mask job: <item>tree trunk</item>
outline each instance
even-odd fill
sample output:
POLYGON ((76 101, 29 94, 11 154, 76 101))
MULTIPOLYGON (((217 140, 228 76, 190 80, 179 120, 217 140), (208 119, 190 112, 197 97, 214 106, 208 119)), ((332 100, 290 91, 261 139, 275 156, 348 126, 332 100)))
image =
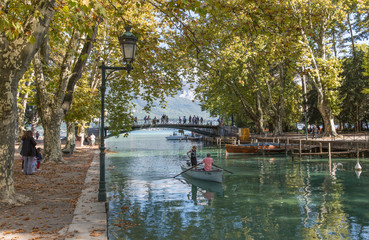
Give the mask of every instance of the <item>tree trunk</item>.
POLYGON ((21 103, 21 108, 18 109, 17 120, 17 142, 20 142, 22 137, 24 133, 24 122, 25 114, 27 103, 28 97, 28 93, 27 93, 24 95, 18 96, 22 98, 21 103))
MULTIPOLYGON (((0 143, 0 202, 4 201, 9 202, 13 202, 15 193, 14 186, 13 178, 14 170, 14 149, 16 121, 17 112, 16 101, 16 96, 17 82, 15 83, 11 81, 12 79, 10 75, 6 84, 0 84, 0 92, 3 94, 0 94, 0 114, 1 118, 0 125, 0 133, 1 131, 0 143)), ((0 74, 1 77, 5 75, 0 74)))
POLYGON ((63 92, 66 88, 66 83, 62 82, 60 86, 61 91, 56 94, 49 94, 46 89, 45 81, 40 57, 40 53, 39 52, 35 54, 33 65, 35 70, 36 82, 37 98, 39 105, 40 116, 44 131, 44 158, 43 156, 45 162, 51 161, 52 162, 63 162, 62 154, 61 149, 60 132, 60 128, 62 117, 62 113, 61 104, 64 97, 63 92))
POLYGON ((324 124, 324 135, 327 136, 337 136, 337 133, 334 124, 334 120, 333 116, 332 111, 329 106, 328 103, 325 103, 323 94, 318 91, 318 98, 317 107, 319 111, 321 114, 324 124))
POLYGON ((22 25, 24 32, 30 32, 34 38, 35 42, 28 41, 28 35, 22 34, 11 42, 6 36, 3 29, 0 33, 0 114, 0 202, 17 203, 19 200, 15 194, 14 188, 13 175, 14 149, 17 115, 17 101, 16 99, 18 84, 23 75, 26 71, 34 55, 38 50, 48 29, 50 22, 55 10, 54 8, 55 0, 41 0, 33 3, 33 12, 26 18, 22 25), (40 14, 32 14, 37 11, 40 14))
POLYGON ((279 114, 274 117, 273 126, 273 135, 275 136, 279 136, 283 134, 283 125, 282 116, 279 114))
POLYGON ((32 118, 32 122, 31 126, 32 124, 31 130, 34 136, 36 132, 36 128, 38 124, 39 119, 37 110, 36 108, 36 112, 35 110, 32 118))
POLYGON ((71 149, 71 145, 75 144, 75 123, 67 122, 67 135, 65 147, 64 149, 70 150, 71 149))
POLYGON ((261 104, 260 97, 257 93, 256 95, 257 113, 257 117, 256 121, 254 121, 256 125, 256 133, 262 134, 264 131, 264 119, 263 110, 261 104))
POLYGON ((84 146, 85 134, 85 124, 83 121, 81 125, 80 123, 78 126, 77 134, 80 138, 81 143, 81 147, 84 146))
POLYGON ((44 130, 44 150, 43 161, 48 162, 64 162, 62 155, 61 147, 60 132, 61 119, 55 115, 54 114, 50 114, 47 116, 44 115, 42 121, 43 126, 44 130))

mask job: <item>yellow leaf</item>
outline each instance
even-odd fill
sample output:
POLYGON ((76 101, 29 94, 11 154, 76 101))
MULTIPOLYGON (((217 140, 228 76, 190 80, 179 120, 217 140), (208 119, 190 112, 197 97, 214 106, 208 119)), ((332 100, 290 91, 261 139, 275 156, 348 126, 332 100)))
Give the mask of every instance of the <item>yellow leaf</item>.
POLYGON ((82 4, 86 6, 88 6, 90 2, 89 0, 82 0, 82 4))

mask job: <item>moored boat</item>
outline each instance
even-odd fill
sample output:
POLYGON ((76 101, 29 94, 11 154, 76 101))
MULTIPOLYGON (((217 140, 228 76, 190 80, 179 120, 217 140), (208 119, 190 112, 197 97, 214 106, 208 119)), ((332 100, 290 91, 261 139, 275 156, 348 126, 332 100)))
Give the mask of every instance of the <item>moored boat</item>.
POLYGON ((177 132, 173 132, 173 135, 169 136, 166 137, 167 140, 187 140, 187 136, 183 135, 178 135, 178 134, 177 132))
POLYGON ((227 144, 225 145, 226 151, 226 153, 257 153, 259 149, 260 150, 263 150, 267 152, 269 150, 274 150, 278 148, 279 147, 278 144, 274 143, 263 143, 265 144, 257 143, 252 143, 250 144, 239 144, 241 145, 227 144))
POLYGON ((223 170, 219 168, 217 168, 213 166, 211 171, 205 171, 200 167, 198 165, 197 170, 194 168, 190 170, 189 170, 192 166, 181 165, 182 171, 187 171, 183 173, 183 174, 193 178, 196 179, 204 180, 208 181, 217 182, 221 183, 222 181, 223 170))
POLYGON ((242 144, 238 145, 230 144, 225 144, 226 152, 227 153, 257 153, 258 149, 258 143, 255 143, 251 144, 242 144))

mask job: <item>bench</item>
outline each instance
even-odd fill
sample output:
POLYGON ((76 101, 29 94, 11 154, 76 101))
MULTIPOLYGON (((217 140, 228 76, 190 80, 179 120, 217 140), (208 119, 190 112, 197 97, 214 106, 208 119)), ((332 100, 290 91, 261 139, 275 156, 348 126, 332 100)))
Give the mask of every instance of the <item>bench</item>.
POLYGON ((68 156, 73 154, 75 148, 75 144, 71 144, 70 147, 70 149, 63 149, 62 151, 65 155, 69 155, 68 156))

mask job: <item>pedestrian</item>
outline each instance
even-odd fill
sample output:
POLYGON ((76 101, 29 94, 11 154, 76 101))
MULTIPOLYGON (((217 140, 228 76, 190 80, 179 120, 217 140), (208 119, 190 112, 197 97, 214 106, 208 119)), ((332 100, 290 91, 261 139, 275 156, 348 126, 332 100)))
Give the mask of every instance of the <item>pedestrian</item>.
POLYGON ((317 135, 318 129, 316 124, 314 124, 313 127, 312 132, 313 130, 313 140, 314 138, 317 139, 317 135))
POLYGON ((181 120, 182 120, 180 116, 179 118, 179 124, 181 124, 181 120))
POLYGON ((204 171, 210 171, 212 170, 213 158, 212 160, 211 155, 212 154, 208 153, 206 158, 203 159, 201 163, 204 163, 204 171))
POLYGON ((42 159, 42 150, 41 148, 37 148, 36 151, 36 158, 37 162, 36 167, 37 171, 40 171, 41 170, 40 166, 42 159))
POLYGON ((32 166, 34 159, 36 155, 36 147, 35 147, 37 144, 34 138, 33 137, 32 131, 26 131, 24 135, 22 137, 22 148, 20 153, 24 158, 24 166, 23 170, 24 174, 29 175, 33 175, 32 166))
POLYGON ((86 136, 84 140, 84 144, 88 146, 90 143, 88 138, 90 137, 86 136))
POLYGON ((36 131, 35 137, 36 135, 36 140, 38 140, 40 136, 40 135, 39 131, 36 131))
POLYGON ((91 145, 94 146, 95 144, 95 140, 96 138, 94 134, 93 133, 90 135, 91 145))
POLYGON ((192 167, 194 167, 194 165, 196 170, 197 168, 197 163, 196 150, 196 146, 193 146, 191 150, 187 152, 187 156, 190 158, 192 167))

